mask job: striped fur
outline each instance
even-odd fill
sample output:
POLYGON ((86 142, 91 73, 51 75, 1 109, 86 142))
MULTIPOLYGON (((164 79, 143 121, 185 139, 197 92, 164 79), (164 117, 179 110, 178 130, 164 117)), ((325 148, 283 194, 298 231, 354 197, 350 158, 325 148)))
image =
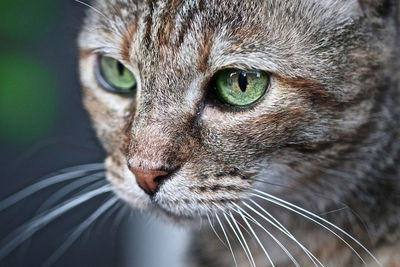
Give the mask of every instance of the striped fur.
MULTIPOLYGON (((398 53, 399 31, 398 0, 289 0, 98 0, 93 3, 95 10, 89 10, 79 41, 81 52, 81 72, 85 104, 91 116, 98 135, 109 155, 107 159, 108 177, 119 196, 136 208, 160 212, 177 221, 195 220, 199 216, 220 212, 219 207, 225 210, 250 198, 254 188, 276 195, 318 214, 328 213, 326 217, 353 235, 373 252, 385 266, 399 266, 400 226, 399 137, 400 113, 398 53), (210 98, 210 82, 214 74, 222 68, 255 69, 271 73, 271 83, 268 92, 260 102, 249 108, 237 110, 217 105, 210 98), (113 57, 124 63, 138 78, 138 91, 134 97, 123 97, 102 90, 94 75, 98 53, 113 57), (128 164, 144 168, 178 169, 163 185, 152 200, 140 189, 128 168, 128 164), (328 212, 346 207, 338 212, 328 212)), ((362 266, 361 261, 335 237, 285 210, 266 204, 264 205, 328 266, 362 266)), ((228 252, 207 230, 194 242, 192 263, 201 266, 234 266, 228 252)), ((258 235, 266 244, 277 266, 290 266, 291 262, 261 230, 258 235)), ((295 244, 275 233, 304 266, 310 266, 309 260, 295 244)), ((268 262, 256 242, 249 244, 259 266, 266 266, 268 262)), ((240 246, 233 246, 241 266, 249 266, 240 246)))

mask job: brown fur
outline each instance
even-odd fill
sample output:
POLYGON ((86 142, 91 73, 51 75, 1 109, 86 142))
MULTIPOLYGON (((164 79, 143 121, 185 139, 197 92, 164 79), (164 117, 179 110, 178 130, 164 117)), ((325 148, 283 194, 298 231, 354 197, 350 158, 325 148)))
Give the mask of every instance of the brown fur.
POLYGON ((131 43, 134 38, 135 35, 137 30, 137 24, 132 24, 128 29, 123 38, 122 45, 121 43, 122 51, 122 57, 124 61, 128 62, 130 61, 131 43))
MULTIPOLYGON (((284 225, 327 266, 363 266, 362 262, 350 248, 323 228, 290 211, 254 196, 255 189, 271 194, 322 216, 352 235, 369 249, 384 266, 396 266, 398 260, 397 249, 400 243, 400 185, 399 181, 400 133, 399 59, 399 0, 393 0, 293 0, 257 0, 251 1, 229 0, 163 0, 153 1, 115 0, 109 1, 97 0, 94 5, 104 16, 90 11, 80 38, 82 83, 84 88, 84 101, 99 136, 109 155, 107 160, 108 178, 119 196, 134 207, 153 211, 178 221, 194 221, 209 214, 224 220, 228 232, 233 235, 222 212, 233 212, 234 218, 247 228, 247 224, 235 211, 237 204, 246 209, 245 204, 254 199, 284 225), (264 96, 254 104, 240 108, 221 104, 215 97, 213 78, 217 71, 228 68, 263 71, 270 74, 270 83, 264 96), (103 91, 94 74, 98 53, 119 59, 132 71, 139 82, 136 95, 128 97, 103 91), (170 175, 165 177, 154 195, 150 196, 140 189, 130 168, 169 171, 170 175)), ((206 228, 193 241, 191 264, 201 266, 234 266, 229 250, 219 244, 211 229, 206 228)), ((299 245, 257 216, 264 226, 285 245, 302 266, 314 265, 299 245)), ((291 266, 291 260, 255 222, 255 231, 278 266, 291 266)), ((257 265, 266 267, 269 263, 260 245, 244 232, 257 265)), ((232 247, 240 266, 250 266, 238 240, 232 239, 232 247)), ((347 240, 357 249, 368 266, 377 266, 376 261, 353 241, 347 240)), ((223 238, 223 231, 216 230, 223 238)))

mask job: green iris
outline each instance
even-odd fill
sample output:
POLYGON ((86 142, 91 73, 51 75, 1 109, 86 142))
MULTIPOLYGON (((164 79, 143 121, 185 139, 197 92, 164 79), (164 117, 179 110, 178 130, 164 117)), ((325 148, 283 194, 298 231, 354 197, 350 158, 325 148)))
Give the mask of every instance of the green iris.
POLYGON ((100 58, 100 75, 99 79, 105 89, 115 92, 120 93, 128 93, 133 92, 136 88, 137 82, 133 74, 120 62, 115 59, 108 57, 104 56, 100 58))
POLYGON ((216 75, 216 89, 220 100, 228 104, 235 106, 246 106, 254 103, 262 97, 265 93, 267 89, 269 82, 269 76, 267 73, 258 71, 249 71, 230 69, 220 71, 216 75))

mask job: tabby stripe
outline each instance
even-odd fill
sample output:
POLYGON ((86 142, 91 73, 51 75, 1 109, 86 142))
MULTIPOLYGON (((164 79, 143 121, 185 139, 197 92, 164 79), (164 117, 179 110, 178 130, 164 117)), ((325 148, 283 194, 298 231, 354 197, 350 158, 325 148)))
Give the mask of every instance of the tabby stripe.
POLYGON ((192 191, 198 191, 202 192, 211 191, 216 192, 214 191, 219 191, 238 192, 242 192, 248 190, 244 187, 239 187, 236 185, 213 185, 211 186, 198 186, 190 187, 189 190, 192 191))
POLYGON ((209 57, 211 52, 213 41, 213 36, 210 31, 209 31, 205 33, 203 42, 200 48, 198 56, 198 63, 199 69, 201 72, 205 72, 208 68, 209 57))
POLYGON ((167 45, 168 44, 170 40, 170 36, 172 31, 175 26, 175 17, 177 13, 178 9, 182 4, 182 0, 171 0, 173 1, 169 1, 165 11, 161 20, 165 26, 160 28, 158 32, 158 40, 161 46, 163 45, 167 45))
POLYGON ((280 78, 279 81, 291 87, 290 88, 311 101, 311 102, 320 106, 324 106, 325 107, 334 105, 338 103, 337 99, 329 92, 325 90, 317 83, 313 81, 304 79, 300 79, 280 78))
POLYGON ((204 0, 201 0, 198 5, 198 8, 192 8, 188 10, 186 15, 183 19, 184 23, 183 21, 182 26, 178 34, 178 42, 176 46, 179 48, 184 42, 188 31, 191 27, 191 23, 193 22, 193 18, 204 10, 204 0))
POLYGON ((157 2, 153 0, 148 0, 147 3, 148 8, 147 9, 149 10, 149 14, 146 17, 144 21, 145 21, 146 29, 145 34, 143 38, 146 44, 147 44, 147 48, 150 48, 152 42, 151 41, 151 30, 153 22, 154 4, 157 2))
MULTIPOLYGON (((130 25, 126 31, 127 32, 123 34, 123 39, 121 47, 122 54, 122 58, 127 62, 131 61, 130 60, 130 56, 131 44, 136 34, 138 24, 136 22, 131 25, 130 25)), ((138 17, 137 15, 136 18, 138 17)))

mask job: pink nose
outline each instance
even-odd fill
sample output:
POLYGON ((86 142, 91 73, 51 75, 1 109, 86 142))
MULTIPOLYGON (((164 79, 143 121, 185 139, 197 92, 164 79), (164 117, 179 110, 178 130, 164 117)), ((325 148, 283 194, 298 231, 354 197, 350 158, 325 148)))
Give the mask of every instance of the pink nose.
POLYGON ((168 172, 159 170, 145 170, 132 167, 130 167, 131 172, 134 174, 139 185, 146 193, 150 195, 154 195, 156 192, 158 188, 159 183, 162 180, 167 178, 168 172))

